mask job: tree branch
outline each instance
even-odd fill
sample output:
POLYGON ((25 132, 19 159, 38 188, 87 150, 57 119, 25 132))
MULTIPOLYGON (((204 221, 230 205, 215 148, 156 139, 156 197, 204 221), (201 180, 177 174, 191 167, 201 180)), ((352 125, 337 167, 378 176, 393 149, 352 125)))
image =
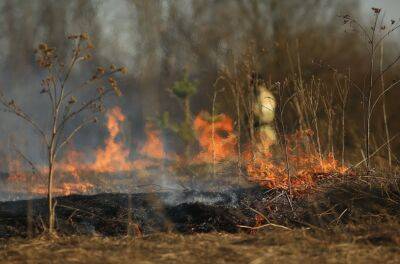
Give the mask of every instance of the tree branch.
POLYGON ((94 117, 92 117, 84 121, 73 130, 57 147, 56 145, 56 149, 54 155, 56 157, 60 149, 72 139, 76 134, 77 133, 84 127, 89 124, 94 122, 94 117))
POLYGON ((9 112, 14 114, 26 121, 26 122, 32 126, 35 131, 41 135, 48 146, 48 142, 47 137, 45 133, 35 121, 12 101, 11 102, 7 102, 6 98, 1 94, 0 95, 0 101, 2 105, 7 108, 9 112))

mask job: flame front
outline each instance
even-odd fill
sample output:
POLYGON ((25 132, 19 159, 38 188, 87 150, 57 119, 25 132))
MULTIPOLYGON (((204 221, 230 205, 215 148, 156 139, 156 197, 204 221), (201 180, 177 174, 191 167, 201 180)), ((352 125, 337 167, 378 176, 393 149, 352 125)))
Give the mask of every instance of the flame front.
POLYGON ((315 186, 318 176, 326 177, 326 175, 344 174, 348 169, 340 165, 331 153, 325 158, 318 154, 315 150, 309 149, 308 139, 312 136, 312 131, 299 131, 291 135, 286 137, 286 150, 283 150, 282 157, 278 160, 274 160, 271 150, 273 143, 267 138, 261 138, 261 143, 262 147, 255 150, 248 149, 245 154, 246 165, 246 169, 250 180, 258 183, 270 189, 287 189, 291 188, 294 192, 303 191, 315 186))
MULTIPOLYGON (((75 193, 87 193, 94 189, 95 185, 85 176, 90 175, 96 176, 103 173, 110 174, 127 172, 134 170, 145 169, 156 164, 165 157, 164 148, 158 132, 148 125, 146 129, 147 141, 138 151, 140 157, 136 160, 130 160, 130 151, 121 139, 122 126, 126 119, 119 107, 114 107, 108 111, 106 115, 107 121, 106 127, 109 134, 104 143, 104 147, 97 148, 92 155, 72 149, 66 152, 63 158, 57 163, 56 170, 56 185, 53 190, 55 195, 69 195, 75 193), (94 156, 94 162, 86 162, 88 156, 94 156)), ((36 195, 43 195, 47 194, 47 189, 45 177, 47 170, 44 166, 38 168, 39 172, 29 173, 24 167, 19 160, 9 160, 8 167, 9 174, 8 181, 14 189, 20 192, 24 191, 36 195)))
MULTIPOLYGON (((68 195, 74 193, 88 193, 96 187, 99 175, 104 174, 115 174, 136 171, 137 175, 152 176, 145 170, 153 168, 173 170, 173 165, 165 166, 164 160, 179 162, 180 158, 170 153, 166 154, 160 131, 156 129, 154 125, 147 124, 145 130, 147 141, 137 149, 137 158, 132 160, 130 150, 124 143, 122 136, 122 127, 126 119, 119 107, 114 107, 106 113, 108 136, 104 143, 104 147, 100 147, 90 155, 73 149, 66 152, 62 160, 57 163, 56 170, 56 185, 53 192, 57 195, 68 195), (88 156, 93 158, 93 162, 86 162, 88 156)), ((310 150, 309 138, 313 135, 308 131, 301 131, 285 137, 286 143, 286 149, 280 151, 279 157, 274 157, 272 150, 274 143, 267 137, 259 137, 258 141, 248 146, 242 154, 242 163, 246 170, 249 180, 271 189, 289 189, 289 185, 295 191, 302 191, 314 186, 319 175, 344 174, 347 168, 340 166, 331 153, 324 158, 315 151, 310 150)), ((195 154, 192 163, 199 164, 209 164, 218 162, 229 165, 228 161, 237 160, 238 155, 237 150, 238 138, 235 132, 233 122, 229 116, 222 114, 213 117, 205 112, 200 112, 193 121, 193 129, 196 135, 200 149, 199 153, 195 154)), ((9 161, 9 182, 26 190, 31 194, 43 195, 47 193, 45 168, 39 168, 39 173, 27 173, 18 160, 9 161)))

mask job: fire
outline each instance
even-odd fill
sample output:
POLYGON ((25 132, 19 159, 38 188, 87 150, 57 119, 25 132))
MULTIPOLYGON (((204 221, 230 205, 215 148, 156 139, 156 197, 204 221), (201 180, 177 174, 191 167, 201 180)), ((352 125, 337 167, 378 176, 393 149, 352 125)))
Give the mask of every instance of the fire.
MULTIPOLYGON (((65 153, 63 157, 56 165, 56 183, 53 189, 54 195, 69 195, 75 193, 87 193, 94 189, 95 185, 86 176, 88 175, 97 177, 98 174, 105 173, 111 174, 136 170, 143 170, 150 167, 159 166, 161 162, 166 156, 163 143, 160 137, 160 132, 148 123, 145 130, 147 138, 146 142, 138 150, 139 158, 135 160, 130 160, 130 149, 125 146, 124 142, 120 139, 122 132, 122 126, 126 119, 120 107, 114 107, 107 112, 106 117, 106 126, 109 134, 104 143, 104 147, 100 147, 91 154, 89 154, 71 148, 65 153), (93 162, 89 162, 88 156, 93 158, 93 162)), ((13 159, 8 162, 9 172, 8 182, 19 191, 25 191, 37 195, 43 195, 47 194, 46 175, 47 169, 44 167, 38 167, 39 173, 31 173, 23 166, 21 161, 13 159), (29 186, 29 190, 25 189, 29 186)))
POLYGON ((195 161, 202 162, 212 162, 226 160, 236 156, 236 149, 237 139, 234 131, 233 122, 231 118, 224 114, 213 117, 206 112, 202 112, 196 116, 193 126, 195 132, 201 149, 200 153, 196 156, 195 161))
POLYGON ((81 170, 83 170, 84 165, 81 160, 84 160, 84 154, 74 149, 70 149, 66 154, 57 167, 59 171, 60 171, 64 174, 68 174, 72 176, 73 176, 75 181, 78 182, 80 181, 80 177, 79 175, 81 170))
MULTIPOLYGON (((96 184, 98 175, 103 173, 110 174, 125 172, 136 171, 141 175, 150 175, 145 170, 153 168, 173 169, 173 164, 166 168, 164 160, 179 162, 180 158, 170 153, 166 153, 160 131, 150 123, 146 125, 145 130, 147 140, 137 150, 137 159, 130 159, 131 151, 124 143, 122 136, 122 127, 126 119, 119 106, 108 110, 106 124, 109 136, 105 139, 104 146, 88 154, 72 149, 66 152, 64 156, 56 165, 56 183, 53 190, 56 195, 67 195, 75 193, 87 193, 93 190, 96 184), (92 162, 88 161, 88 157, 93 157, 92 162), (94 178, 89 179, 87 175, 94 178)), ((343 174, 348 169, 339 165, 332 154, 323 157, 311 149, 309 140, 312 135, 309 131, 301 131, 286 137, 286 150, 280 151, 278 156, 273 154, 274 142, 267 137, 259 137, 258 141, 253 143, 253 147, 247 147, 242 156, 245 169, 250 180, 271 189, 289 189, 290 184, 292 191, 302 191, 314 186, 318 177, 322 175, 343 174)), ((213 117, 206 112, 200 112, 193 121, 193 129, 195 133, 201 150, 193 157, 193 163, 208 163, 230 161, 238 157, 237 152, 238 139, 235 133, 233 122, 229 116, 222 114, 213 117)), ((9 183, 20 183, 20 188, 29 188, 28 192, 39 195, 47 195, 46 176, 46 169, 41 167, 38 174, 26 170, 18 160, 10 160, 9 165, 9 183)))
POLYGON ((289 183, 293 191, 303 191, 316 185, 316 179, 318 175, 325 175, 344 174, 347 169, 339 164, 332 154, 328 154, 326 159, 314 151, 308 149, 307 139, 313 134, 309 131, 300 131, 292 135, 286 137, 287 146, 282 161, 274 161, 271 150, 272 142, 265 139, 260 143, 264 146, 254 151, 247 150, 245 155, 247 163, 246 168, 250 180, 258 183, 268 188, 275 189, 289 189, 289 183))
POLYGON ((164 149, 164 145, 162 141, 160 136, 160 132, 154 128, 154 126, 150 123, 146 124, 145 132, 147 140, 142 147, 138 150, 139 158, 133 162, 132 168, 139 170, 145 169, 149 167, 158 166, 160 165, 160 161, 166 158, 166 154, 164 149))
POLYGON ((145 144, 140 148, 139 153, 140 155, 150 157, 156 159, 164 159, 165 155, 164 146, 161 140, 159 131, 155 130, 154 126, 149 123, 146 126, 145 131, 147 138, 147 140, 145 144))
MULTIPOLYGON (((38 171, 33 171, 29 172, 21 162, 17 159, 14 160, 9 161, 8 168, 9 174, 8 181, 14 189, 19 192, 25 192, 36 195, 46 195, 48 190, 45 177, 47 173, 47 169, 39 166, 38 171)), ((55 184, 53 191, 55 195, 68 195, 74 193, 88 193, 94 186, 93 184, 80 180, 78 169, 72 162, 80 153, 72 150, 58 165, 58 170, 57 177, 62 181, 66 181, 61 184, 55 184)))
POLYGON ((117 137, 121 134, 121 126, 126 118, 119 107, 113 107, 107 114, 107 128, 109 133, 109 137, 105 140, 105 149, 101 148, 96 151, 95 158, 95 162, 89 166, 90 170, 101 173, 112 173, 124 171, 128 171, 132 169, 132 162, 129 161, 130 150, 125 147, 123 141, 118 141, 117 137))
MULTIPOLYGON (((90 183, 86 182, 82 182, 74 183, 68 182, 70 183, 62 183, 61 186, 57 186, 53 189, 53 193, 56 195, 69 195, 79 193, 87 193, 91 191, 94 187, 94 185, 90 183)), ((40 195, 42 196, 46 195, 48 190, 46 185, 37 185, 32 188, 31 193, 36 195, 40 195)))
POLYGON ((11 181, 18 181, 20 182, 25 181, 26 183, 27 178, 24 172, 23 167, 23 166, 20 160, 16 159, 8 160, 8 171, 10 175, 8 178, 11 181))

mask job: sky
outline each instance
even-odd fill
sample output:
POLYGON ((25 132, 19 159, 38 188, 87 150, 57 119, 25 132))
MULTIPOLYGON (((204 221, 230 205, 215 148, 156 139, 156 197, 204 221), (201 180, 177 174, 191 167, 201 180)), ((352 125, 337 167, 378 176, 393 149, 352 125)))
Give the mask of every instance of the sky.
POLYGON ((363 12, 366 13, 370 12, 371 8, 371 7, 375 7, 382 8, 384 12, 386 17, 390 19, 395 19, 395 20, 400 18, 400 0, 359 0, 362 4, 363 12))
MULTIPOLYGON (((392 20, 390 19, 396 20, 396 21, 400 19, 400 0, 359 0, 362 4, 362 11, 366 18, 368 18, 371 13, 371 7, 373 7, 382 8, 382 9, 387 20, 392 20)), ((400 42, 400 31, 396 31, 392 36, 392 40, 399 40, 400 42)))

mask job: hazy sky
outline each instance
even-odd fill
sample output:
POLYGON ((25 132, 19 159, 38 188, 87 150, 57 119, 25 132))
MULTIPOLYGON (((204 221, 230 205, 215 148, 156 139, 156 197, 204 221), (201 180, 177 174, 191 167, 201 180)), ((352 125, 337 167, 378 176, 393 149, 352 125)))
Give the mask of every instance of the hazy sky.
MULTIPOLYGON (((385 15, 385 18, 389 20, 391 19, 396 20, 396 21, 400 19, 400 0, 360 0, 363 4, 362 6, 364 15, 365 13, 366 15, 366 19, 371 13, 371 7, 375 7, 382 8, 383 11, 385 15)), ((398 31, 392 36, 392 40, 400 39, 400 32, 398 31)))
POLYGON ((364 13, 365 12, 370 12, 372 6, 373 7, 378 7, 383 9, 387 18, 396 20, 400 18, 400 0, 360 0, 363 4, 364 13))

